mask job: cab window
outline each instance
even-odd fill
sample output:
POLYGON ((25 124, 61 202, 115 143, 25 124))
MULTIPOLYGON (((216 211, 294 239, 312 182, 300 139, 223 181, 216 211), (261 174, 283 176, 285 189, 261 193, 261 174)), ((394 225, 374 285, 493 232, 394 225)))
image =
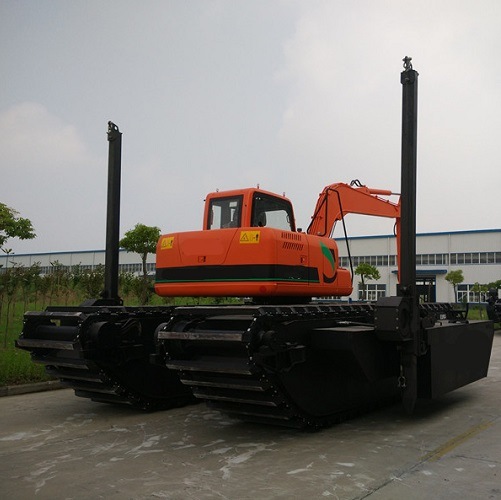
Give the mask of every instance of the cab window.
POLYGON ((261 193, 255 193, 253 199, 253 205, 251 221, 251 225, 255 227, 270 227, 290 231, 295 231, 292 208, 290 203, 286 200, 261 193))
POLYGON ((236 197, 213 198, 210 203, 209 220, 207 229, 218 229, 236 227, 241 227, 241 211, 243 196, 234 196, 236 197))

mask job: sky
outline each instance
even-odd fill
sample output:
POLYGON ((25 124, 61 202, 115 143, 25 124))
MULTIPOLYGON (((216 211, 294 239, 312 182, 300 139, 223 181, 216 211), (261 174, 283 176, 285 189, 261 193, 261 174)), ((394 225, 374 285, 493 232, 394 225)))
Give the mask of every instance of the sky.
MULTIPOLYGON (((123 134, 122 171, 121 237, 138 222, 160 228, 163 233, 201 229, 205 194, 212 191, 255 186, 288 196, 293 202, 298 227, 307 227, 320 191, 329 184, 357 179, 371 187, 400 191, 402 59, 409 55, 419 75, 417 231, 421 233, 500 228, 501 163, 499 152, 501 129, 500 0, 358 0, 319 1, 315 0, 107 0, 0 0, 0 200, 32 221, 38 238, 31 240, 9 239, 6 245, 17 254, 104 249, 105 237, 108 141, 106 133, 108 120, 117 124, 123 134)), ((371 217, 347 216, 348 236, 390 234, 394 223, 371 217)))

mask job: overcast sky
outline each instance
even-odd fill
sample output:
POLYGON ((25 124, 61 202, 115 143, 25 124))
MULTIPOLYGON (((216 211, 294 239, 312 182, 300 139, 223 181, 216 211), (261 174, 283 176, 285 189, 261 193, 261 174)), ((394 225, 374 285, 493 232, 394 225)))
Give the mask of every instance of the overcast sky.
MULTIPOLYGON (((16 253, 102 249, 105 241, 108 119, 116 123, 123 133, 121 236, 138 222, 159 226, 163 233, 201 228, 205 193, 259 184, 263 189, 286 194, 294 203, 298 226, 306 229, 319 192, 327 184, 358 179, 372 187, 400 190, 401 86, 402 57, 409 55, 419 76, 417 232, 501 228, 501 166, 499 146, 501 139, 501 4, 500 0, 396 1, 162 0, 157 1, 91 0, 0 0, 0 200, 33 221, 38 237, 31 241, 9 240, 6 245, 16 253)), ((389 234, 393 224, 372 218, 351 217, 346 220, 349 235, 389 234)))

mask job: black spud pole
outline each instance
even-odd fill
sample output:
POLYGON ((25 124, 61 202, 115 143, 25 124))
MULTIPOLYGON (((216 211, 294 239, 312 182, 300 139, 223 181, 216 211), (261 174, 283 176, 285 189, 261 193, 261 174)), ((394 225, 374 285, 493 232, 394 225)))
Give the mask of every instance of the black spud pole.
POLYGON ((121 306, 122 302, 118 294, 119 254, 120 207, 121 167, 121 158, 122 134, 119 130, 118 126, 109 121, 107 134, 109 143, 108 168, 107 214, 106 237, 105 266, 105 284, 102 298, 121 306))
POLYGON ((405 298, 408 308, 408 314, 406 318, 404 327, 407 331, 407 341, 402 345, 401 357, 402 373, 405 378, 402 394, 403 405, 407 412, 411 413, 414 408, 418 393, 417 380, 417 358, 419 354, 420 336, 419 308, 416 287, 416 211, 417 189, 417 117, 418 73, 412 69, 411 57, 404 57, 404 70, 401 74, 402 94, 402 134, 401 157, 401 225, 400 234, 401 256, 400 281, 398 289, 398 295, 405 298))
POLYGON ((404 60, 404 70, 401 74, 401 81, 403 93, 402 106, 402 134, 401 157, 401 249, 400 292, 405 296, 415 295, 416 273, 416 208, 417 186, 417 99, 418 74, 413 68, 407 56, 404 60))

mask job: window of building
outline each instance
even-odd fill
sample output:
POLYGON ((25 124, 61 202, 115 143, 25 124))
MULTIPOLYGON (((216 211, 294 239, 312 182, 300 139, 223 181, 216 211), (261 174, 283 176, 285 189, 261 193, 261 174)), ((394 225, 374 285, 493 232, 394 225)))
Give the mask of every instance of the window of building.
MULTIPOLYGON (((416 254, 416 265, 428 266, 439 265, 464 265, 501 264, 501 252, 464 252, 447 254, 445 253, 435 254, 416 254)), ((364 262, 377 267, 392 266, 397 266, 397 255, 392 255, 388 256, 384 255, 380 256, 352 256, 353 267, 355 267, 364 262)), ((341 257, 341 265, 344 267, 349 267, 349 261, 348 257, 341 257)))
MULTIPOLYGON (((450 254, 450 262, 452 265, 463 264, 468 265, 473 264, 488 264, 501 263, 501 252, 467 252, 465 253, 456 253, 450 254)), ((443 263, 447 265, 447 254, 443 254, 443 263)))
MULTIPOLYGON (((120 264, 119 267, 119 272, 124 273, 137 274, 142 273, 142 264, 136 263, 134 264, 120 264)), ((148 267, 151 264, 147 264, 147 270, 149 270, 148 267)))
POLYGON ((435 261, 436 265, 447 265, 448 263, 448 255, 446 254, 436 254, 435 257, 435 261))
POLYGON ((370 301, 377 301, 378 298, 386 296, 386 284, 365 284, 365 287, 359 282, 358 292, 359 300, 370 301))
POLYGON ((466 284, 462 283, 457 285, 457 302, 467 302, 471 303, 486 302, 487 298, 488 291, 483 289, 477 284, 466 284))

